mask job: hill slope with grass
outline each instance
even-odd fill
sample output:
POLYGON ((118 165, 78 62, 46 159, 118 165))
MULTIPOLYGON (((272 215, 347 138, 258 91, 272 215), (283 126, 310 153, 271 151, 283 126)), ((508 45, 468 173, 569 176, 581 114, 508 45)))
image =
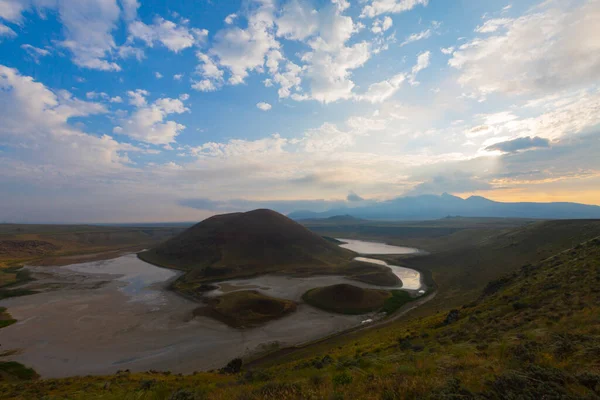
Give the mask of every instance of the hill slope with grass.
POLYGON ((311 289, 303 295, 303 300, 314 307, 322 309, 327 311, 344 314, 364 314, 381 309, 385 303, 392 295, 389 291, 362 288, 347 284, 338 284, 330 286, 311 289))
MULTIPOLYGON (((229 370, 230 374, 202 373, 189 376, 173 376, 161 373, 132 374, 124 373, 106 377, 88 377, 0 384, 0 397, 8 399, 46 398, 51 399, 197 399, 459 399, 598 399, 600 393, 600 238, 594 238, 535 263, 515 267, 513 272, 489 283, 474 300, 455 309, 398 322, 364 332, 357 332, 290 353, 265 358, 260 362, 229 370)), ((230 363, 239 367, 240 362, 230 363)))
POLYGON ((354 254, 310 231, 301 225, 274 211, 261 209, 243 213, 237 213, 213 216, 197 224, 160 245, 139 255, 143 260, 157 265, 189 271, 186 275, 186 280, 200 280, 223 279, 260 274, 271 272, 314 270, 325 269, 347 263, 353 258, 354 254))
POLYGON ((600 235, 600 220, 555 220, 535 222, 515 229, 503 230, 487 234, 483 234, 476 231, 469 234, 468 244, 446 249, 423 257, 412 257, 402 260, 402 265, 431 272, 438 289, 438 297, 416 312, 425 315, 433 311, 461 305, 475 299, 487 282, 497 279, 507 273, 512 273, 522 265, 538 263, 557 253, 573 247, 580 243, 600 235))
POLYGON ((253 290, 246 290, 229 293, 218 297, 208 299, 205 307, 201 307, 194 311, 194 315, 199 316, 207 316, 218 320, 225 323, 230 326, 236 328, 251 327, 260 325, 272 320, 280 318, 295 311, 297 306, 295 302, 288 300, 270 297, 253 290))

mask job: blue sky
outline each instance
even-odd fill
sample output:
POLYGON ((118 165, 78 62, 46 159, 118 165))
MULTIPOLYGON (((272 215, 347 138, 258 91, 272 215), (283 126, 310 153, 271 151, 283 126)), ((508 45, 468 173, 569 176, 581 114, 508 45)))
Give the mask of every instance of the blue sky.
POLYGON ((0 222, 125 222, 195 220, 219 212, 265 206, 288 212, 298 208, 321 210, 329 207, 424 193, 476 194, 503 201, 571 201, 600 204, 600 146, 597 126, 600 122, 600 2, 596 0, 529 1, 421 0, 285 0, 212 1, 60 0, 0 0, 0 163, 0 222))

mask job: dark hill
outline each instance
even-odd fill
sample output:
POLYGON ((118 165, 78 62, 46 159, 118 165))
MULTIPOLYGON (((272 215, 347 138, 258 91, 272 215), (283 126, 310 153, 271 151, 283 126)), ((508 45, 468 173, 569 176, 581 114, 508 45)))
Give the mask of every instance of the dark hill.
POLYGON ((186 279, 195 281, 228 278, 274 272, 294 270, 325 269, 348 263, 355 254, 328 241, 285 216, 270 210, 260 209, 254 211, 213 216, 197 224, 160 245, 139 255, 143 260, 166 267, 189 270, 186 279))
POLYGON ((370 289, 362 288, 347 284, 338 284, 330 286, 312 289, 307 292, 303 295, 303 300, 313 306, 328 311, 345 314, 365 314, 382 308, 386 300, 393 295, 389 292, 384 290, 370 289))

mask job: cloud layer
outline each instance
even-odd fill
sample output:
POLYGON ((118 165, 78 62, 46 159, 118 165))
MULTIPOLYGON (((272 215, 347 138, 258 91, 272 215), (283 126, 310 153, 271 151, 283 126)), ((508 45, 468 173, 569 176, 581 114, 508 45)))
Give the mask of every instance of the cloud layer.
POLYGON ((46 209, 48 220, 80 221, 197 219, 216 212, 264 206, 284 211, 350 206, 404 195, 449 192, 463 195, 478 194, 498 199, 557 200, 600 202, 600 131, 600 4, 597 0, 545 1, 522 7, 491 9, 481 18, 437 21, 445 8, 428 0, 368 0, 364 1, 250 0, 239 8, 205 5, 211 17, 169 12, 135 0, 9 0, 0 0, 0 46, 7 46, 7 61, 0 67, 0 186, 10 189, 0 202, 0 219, 42 220, 46 209), (57 28, 36 41, 33 24, 44 19, 57 28), (63 74, 65 63, 74 68, 63 74))

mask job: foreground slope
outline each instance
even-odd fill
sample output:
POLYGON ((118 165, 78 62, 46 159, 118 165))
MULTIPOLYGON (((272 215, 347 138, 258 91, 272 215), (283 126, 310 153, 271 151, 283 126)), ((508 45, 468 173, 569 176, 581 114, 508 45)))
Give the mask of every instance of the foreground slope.
POLYGON ((179 235, 148 251, 140 254, 140 258, 148 262, 162 266, 190 271, 186 274, 186 280, 203 280, 220 279, 272 272, 312 270, 324 269, 349 262, 354 254, 310 231, 301 225, 280 214, 270 210, 261 209, 248 212, 219 215, 209 218, 188 229, 179 235))
POLYGON ((489 283, 476 299, 453 310, 349 335, 295 352, 266 358, 261 362, 248 365, 241 373, 230 375, 202 373, 181 377, 160 373, 134 374, 123 373, 106 377, 90 377, 0 384, 0 397, 10 399, 46 398, 51 399, 312 399, 330 398, 341 399, 538 399, 598 399, 600 395, 600 238, 595 238, 558 253, 538 263, 522 265, 513 272, 489 283))
POLYGON ((470 234, 462 233, 470 242, 468 246, 461 246, 437 252, 422 258, 414 257, 402 261, 406 266, 431 272, 438 289, 438 297, 417 312, 422 316, 433 311, 464 304, 474 299, 486 283, 507 273, 511 273, 523 265, 537 263, 557 253, 573 247, 580 243, 600 235, 600 220, 555 220, 553 221, 540 221, 517 228, 484 235, 475 231, 470 234))

